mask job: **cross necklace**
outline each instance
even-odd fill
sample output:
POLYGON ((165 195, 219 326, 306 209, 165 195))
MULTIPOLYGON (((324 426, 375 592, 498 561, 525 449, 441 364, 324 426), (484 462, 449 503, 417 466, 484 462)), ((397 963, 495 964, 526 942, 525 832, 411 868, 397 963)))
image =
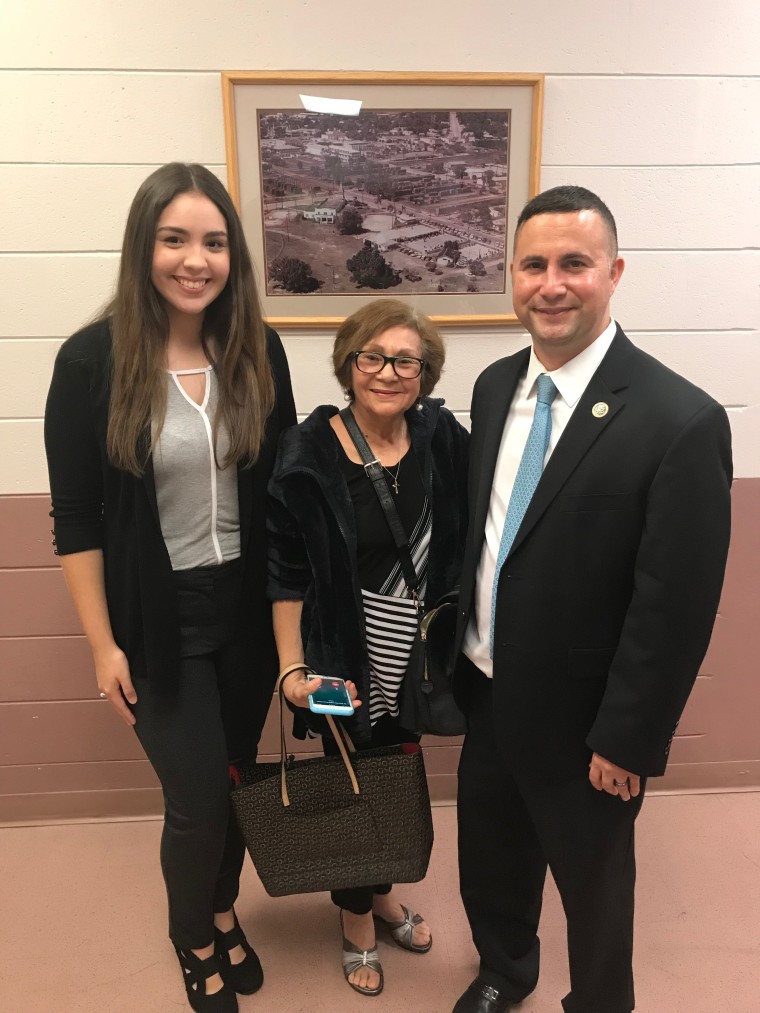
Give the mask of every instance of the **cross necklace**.
MULTIPOLYGON (((398 451, 398 461, 395 470, 395 475, 390 469, 383 465, 382 466, 384 471, 389 475, 392 480, 391 485, 395 495, 398 495, 400 487, 399 485, 398 478, 403 455, 400 448, 398 451)), ((364 433, 365 439, 369 440, 368 434, 364 433)), ((403 433, 402 435, 402 441, 403 439, 403 433)))
POLYGON ((395 476, 390 469, 384 466, 383 467, 386 472, 393 480, 391 484, 395 495, 398 495, 399 491, 399 487, 398 478, 400 467, 401 461, 400 457, 396 467, 395 476))

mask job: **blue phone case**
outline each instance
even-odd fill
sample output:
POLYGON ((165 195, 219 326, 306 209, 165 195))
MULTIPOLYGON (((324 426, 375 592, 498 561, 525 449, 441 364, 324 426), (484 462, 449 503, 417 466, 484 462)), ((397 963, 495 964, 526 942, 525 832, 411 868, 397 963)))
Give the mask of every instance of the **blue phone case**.
POLYGON ((344 680, 339 680, 342 685, 337 691, 332 687, 334 693, 342 691, 341 696, 345 695, 345 702, 329 701, 323 701, 319 700, 318 695, 320 691, 324 687, 326 682, 331 682, 330 677, 321 677, 323 681, 316 693, 317 697, 315 701, 315 695, 309 693, 309 708, 313 713, 322 714, 329 714, 341 716, 346 716, 353 715, 354 711, 354 707, 347 690, 345 686, 344 680))

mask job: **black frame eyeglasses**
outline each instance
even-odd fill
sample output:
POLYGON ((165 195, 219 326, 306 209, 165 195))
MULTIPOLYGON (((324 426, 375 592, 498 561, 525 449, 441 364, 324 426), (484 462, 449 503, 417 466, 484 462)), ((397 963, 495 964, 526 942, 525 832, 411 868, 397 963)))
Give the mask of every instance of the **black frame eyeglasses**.
POLYGON ((388 356, 375 351, 357 350, 352 353, 353 361, 357 369, 366 374, 376 374, 381 372, 389 362, 396 376, 402 379, 415 379, 419 377, 425 365, 425 360, 408 355, 388 356))

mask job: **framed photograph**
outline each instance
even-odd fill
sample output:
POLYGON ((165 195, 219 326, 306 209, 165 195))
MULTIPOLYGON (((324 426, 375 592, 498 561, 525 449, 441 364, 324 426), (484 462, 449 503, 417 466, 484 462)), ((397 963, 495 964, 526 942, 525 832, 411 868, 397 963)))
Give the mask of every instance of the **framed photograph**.
POLYGON ((274 327, 333 328, 365 302, 384 295, 408 299, 442 325, 476 326, 514 324, 508 264, 519 210, 539 189, 543 75, 478 73, 266 72, 224 72, 222 76, 229 190, 239 209, 258 275, 265 316, 274 327))

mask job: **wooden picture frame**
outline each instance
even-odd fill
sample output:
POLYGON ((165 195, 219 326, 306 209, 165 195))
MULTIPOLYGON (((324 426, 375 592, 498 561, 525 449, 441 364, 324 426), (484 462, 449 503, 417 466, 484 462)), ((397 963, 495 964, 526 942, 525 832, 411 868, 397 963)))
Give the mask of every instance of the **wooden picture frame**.
POLYGON ((538 74, 378 72, 227 72, 222 73, 228 188, 240 212, 258 276, 265 317, 278 328, 333 328, 367 301, 386 295, 408 299, 442 326, 513 325, 509 261, 517 217, 525 203, 539 191, 544 77, 538 74))

